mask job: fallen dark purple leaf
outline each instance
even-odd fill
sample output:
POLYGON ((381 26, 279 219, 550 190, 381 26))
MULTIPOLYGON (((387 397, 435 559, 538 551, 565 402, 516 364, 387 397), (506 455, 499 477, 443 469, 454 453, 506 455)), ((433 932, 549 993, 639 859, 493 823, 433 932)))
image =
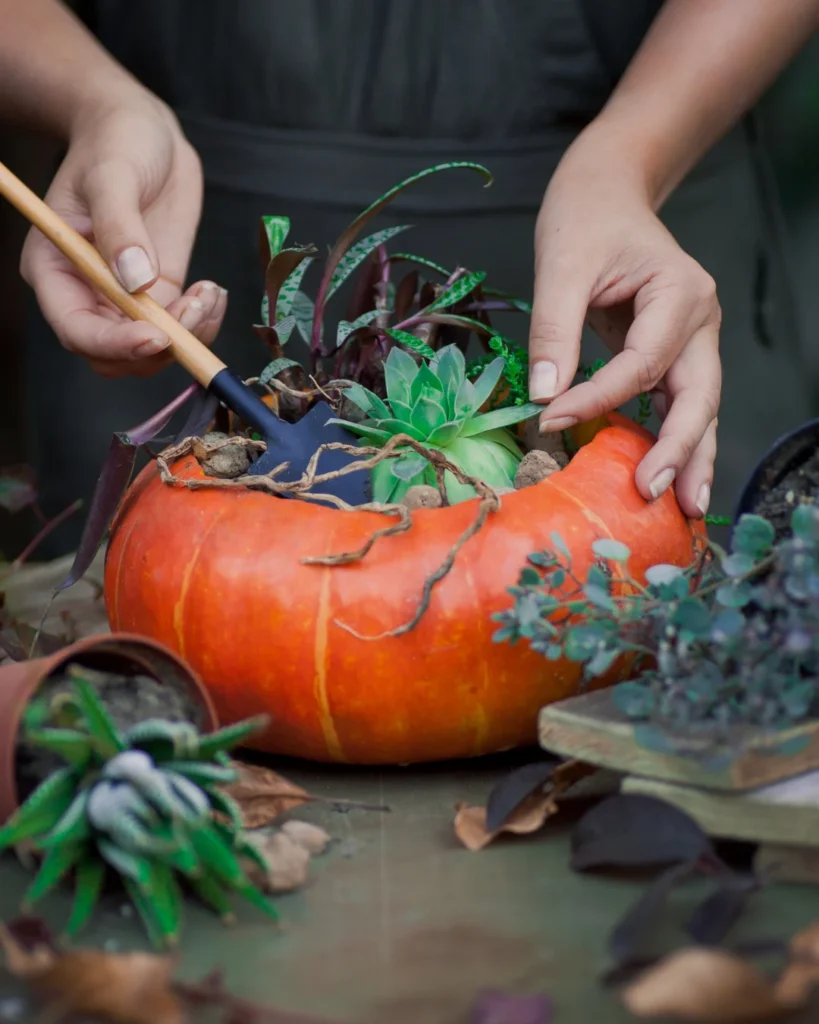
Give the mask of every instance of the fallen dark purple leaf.
POLYGON ((501 991, 488 990, 479 993, 470 1018, 471 1024, 549 1024, 552 1018, 552 1001, 546 994, 523 996, 501 991))
POLYGON ((486 826, 488 831, 493 832, 501 828, 506 822, 511 814, 531 795, 545 784, 552 776, 561 759, 551 756, 546 760, 523 766, 501 779, 493 788, 488 798, 486 812, 486 826))
POLYGON ((7 928, 12 937, 25 949, 29 951, 41 947, 57 950, 57 942, 52 932, 41 918, 33 916, 21 916, 8 923, 7 928))
POLYGON ((696 873, 698 862, 693 861, 675 865, 667 870, 649 885, 636 903, 613 929, 609 938, 609 952, 616 967, 625 967, 645 959, 649 954, 645 948, 662 915, 670 892, 678 885, 696 873))
POLYGON ((694 821, 682 811, 660 799, 640 794, 621 794, 610 797, 594 807, 578 822, 572 834, 572 869, 580 871, 605 867, 652 867, 697 860, 705 856, 713 856, 711 841, 694 821))
POLYGON ((743 913, 751 895, 759 889, 758 879, 748 875, 733 875, 722 881, 719 887, 702 901, 695 909, 685 926, 688 934, 698 945, 716 945, 720 944, 743 913))
POLYGON ((55 593, 69 588, 81 579, 91 564, 118 509, 132 477, 139 448, 159 435, 175 413, 198 391, 199 385, 193 384, 148 420, 127 432, 116 433, 111 440, 108 453, 95 489, 76 555, 69 574, 56 588, 55 593))

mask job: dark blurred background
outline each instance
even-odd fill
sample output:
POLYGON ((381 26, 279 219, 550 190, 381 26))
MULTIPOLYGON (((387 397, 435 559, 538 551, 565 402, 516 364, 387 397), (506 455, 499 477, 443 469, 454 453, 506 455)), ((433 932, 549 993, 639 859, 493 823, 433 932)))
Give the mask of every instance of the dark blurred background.
MULTIPOLYGON (((784 214, 792 283, 799 313, 802 350, 808 359, 813 381, 819 382, 819 347, 816 343, 814 326, 819 310, 819 133, 819 39, 812 41, 763 100, 759 116, 784 214)), ((28 461, 32 423, 22 358, 27 344, 27 306, 32 301, 18 273, 18 258, 26 230, 21 218, 5 204, 0 203, 0 307, 3 313, 0 346, 0 468, 28 461)), ((0 127, 0 157, 37 191, 44 192, 58 153, 47 141, 0 127)), ((0 508, 0 555, 13 556, 32 534, 33 520, 26 512, 12 518, 0 508)), ((741 394, 748 385, 739 366, 724 380, 724 393, 741 394)), ((73 431, 83 420, 83 408, 77 408, 75 421, 64 423, 64 431, 73 431)), ((46 363, 36 368, 35 378, 59 372, 46 363)), ((321 246, 332 239, 334 232, 330 230, 312 240, 321 246)), ((766 396, 749 395, 761 403, 777 396, 770 390, 766 396)), ((791 359, 794 348, 781 347, 781 359, 791 359)), ((95 439, 101 455, 106 445, 104 438, 95 439)), ((290 210, 258 210, 258 214, 273 212, 290 213, 290 210)), ((60 466, 60 474, 71 473, 70 466, 60 466)), ((115 425, 122 430, 134 424, 123 422, 115 425)), ((430 256, 444 260, 444 254, 429 252, 430 256)), ((462 253, 461 260, 468 264, 469 252, 462 253)), ((714 508, 713 512, 730 512, 730 508, 714 508)), ((819 415, 819 403, 814 399, 814 407, 819 415)), ((770 388, 776 390, 777 382, 772 380, 770 388)))

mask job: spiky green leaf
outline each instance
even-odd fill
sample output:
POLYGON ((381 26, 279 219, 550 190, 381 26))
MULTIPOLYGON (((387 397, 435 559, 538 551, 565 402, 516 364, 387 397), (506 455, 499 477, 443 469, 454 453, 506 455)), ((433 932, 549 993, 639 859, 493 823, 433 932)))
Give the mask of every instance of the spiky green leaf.
POLYGON ((220 881, 231 888, 237 888, 247 883, 246 877, 235 855, 228 844, 220 836, 211 823, 191 831, 191 842, 206 872, 210 872, 220 881))
POLYGON ((78 864, 76 872, 75 892, 71 914, 66 931, 69 936, 74 936, 80 932, 90 919, 97 904, 101 893, 106 873, 106 864, 92 853, 88 852, 78 864))
POLYGON ((411 395, 413 383, 419 371, 419 366, 409 353, 398 347, 393 347, 389 353, 384 364, 386 389, 391 408, 396 412, 396 403, 406 404, 408 411, 412 403, 411 395))
POLYGON ((156 764, 172 759, 197 757, 199 751, 200 737, 194 726, 188 722, 172 722, 162 719, 148 719, 134 725, 125 735, 128 746, 143 750, 151 756, 156 764))
POLYGON ((151 870, 150 894, 148 898, 164 941, 167 945, 175 945, 178 941, 181 922, 183 900, 181 891, 172 870, 160 862, 152 862, 151 870))
POLYGON ((182 775, 196 786, 204 788, 219 785, 228 784, 235 781, 238 776, 235 769, 215 764, 196 761, 174 761, 165 763, 162 769, 172 771, 182 775))
POLYGON ((227 793, 219 789, 214 789, 208 793, 213 810, 227 818, 232 835, 239 836, 243 828, 243 818, 241 808, 227 793))
POLYGON ((513 406, 501 408, 475 417, 467 421, 461 431, 462 437, 473 437, 484 432, 501 428, 527 419, 539 414, 543 411, 543 407, 534 403, 528 403, 520 406, 513 406))
POLYGON ((126 749, 125 743, 115 727, 94 687, 81 676, 81 669, 73 669, 71 671, 78 705, 85 719, 90 733, 94 739, 97 750, 103 757, 110 758, 126 749))
POLYGON ((488 364, 479 377, 474 382, 476 407, 480 409, 490 397, 498 384, 504 369, 505 363, 503 357, 498 357, 488 364))
POLYGON ((165 945, 160 925, 157 916, 149 899, 137 883, 129 877, 124 877, 124 883, 130 899, 142 921, 152 945, 157 949, 163 949, 165 945))
POLYGON ((188 884, 201 901, 216 912, 223 921, 232 920, 234 916, 228 890, 216 879, 212 876, 207 875, 199 878, 190 879, 188 884))
POLYGON ((54 828, 72 804, 79 782, 78 776, 73 768, 65 767, 52 774, 40 784, 0 831, 0 849, 5 849, 26 839, 45 834, 54 828))
POLYGON ((241 721, 203 736, 199 739, 197 756, 201 759, 206 760, 214 759, 217 755, 231 750, 240 745, 252 735, 266 728, 269 722, 269 715, 261 714, 241 721))
POLYGON ((147 857, 122 849, 114 843, 98 835, 96 841, 97 849, 103 858, 123 879, 131 880, 139 886, 142 891, 149 892, 151 879, 150 861, 147 857))
POLYGON ((377 445, 385 445, 392 435, 386 431, 369 425, 365 423, 361 423, 335 418, 329 418, 324 425, 339 425, 344 427, 351 432, 377 445))
POLYGON ((94 742, 87 734, 73 729, 45 728, 37 730, 26 730, 26 738, 28 743, 54 752, 71 765, 81 769, 86 767, 94 752, 94 742))
POLYGON ((331 276, 325 299, 329 300, 332 296, 355 269, 380 246, 396 235, 408 229, 411 225, 403 225, 384 228, 368 236, 349 248, 339 261, 331 276))
POLYGON ((344 396, 373 419, 391 419, 393 414, 389 407, 373 392, 357 383, 353 383, 344 389, 344 396))
POLYGON ((59 881, 77 864, 87 851, 87 846, 83 843, 65 843, 48 850, 38 872, 23 898, 24 904, 32 905, 41 899, 56 886, 59 881))
POLYGON ((43 849, 49 849, 67 843, 74 843, 81 842, 91 837, 92 830, 87 813, 89 790, 85 789, 78 792, 68 809, 55 826, 38 845, 43 849))

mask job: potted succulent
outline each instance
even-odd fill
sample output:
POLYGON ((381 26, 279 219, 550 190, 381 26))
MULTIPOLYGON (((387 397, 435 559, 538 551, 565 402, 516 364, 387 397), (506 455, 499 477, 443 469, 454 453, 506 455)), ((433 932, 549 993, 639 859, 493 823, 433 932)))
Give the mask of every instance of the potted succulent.
POLYGON ((175 944, 180 934, 184 885, 226 920, 232 917, 230 897, 234 892, 275 917, 275 909, 246 876, 242 861, 259 862, 259 851, 243 837, 240 811, 220 787, 236 779, 225 753, 260 726, 257 719, 203 735, 191 722, 156 718, 134 722, 126 731, 116 727, 101 696, 105 689, 94 672, 74 661, 64 676, 48 678, 23 712, 18 744, 34 761, 42 779, 0 830, 0 850, 22 845, 41 857, 37 872, 23 899, 26 906, 36 903, 67 876, 74 876, 75 895, 67 933, 76 934, 90 919, 108 876, 119 878, 153 941, 158 946, 175 944))
MULTIPOLYGON (((207 434, 207 418, 142 472, 124 499, 112 528, 106 566, 105 594, 111 626, 155 638, 187 657, 202 676, 224 722, 267 711, 271 724, 252 741, 262 749, 321 760, 363 763, 404 763, 484 754, 533 741, 540 706, 570 695, 581 685, 582 667, 569 659, 545 660, 527 645, 504 648, 492 642, 492 616, 509 605, 508 589, 529 553, 543 547, 554 530, 563 536, 581 576, 596 564, 592 543, 616 536, 632 547, 635 579, 657 561, 686 566, 702 527, 685 519, 671 490, 655 503, 644 502, 633 485, 634 469, 652 444, 651 434, 627 417, 614 413, 581 434, 540 440, 526 393, 526 352, 500 335, 491 322, 495 311, 530 313, 529 304, 487 287, 484 274, 461 268, 450 271, 421 256, 387 252, 386 243, 403 228, 386 228, 357 241, 364 225, 400 191, 424 175, 455 166, 489 173, 476 165, 459 164, 431 169, 402 183, 356 218, 326 258, 313 302, 302 288, 315 249, 284 246, 288 221, 264 217, 265 293, 258 331, 273 356, 258 378, 283 418, 301 416, 319 392, 363 442, 357 471, 371 473, 372 502, 358 509, 338 509, 321 500, 321 472, 287 491, 272 478, 242 475, 259 444, 234 422, 221 423, 223 435, 207 434), (346 317, 328 331, 325 305, 355 270, 359 272, 346 317), (309 347, 299 352, 299 333, 309 347)), ((612 682, 629 669, 627 660, 613 660, 602 682, 612 682)))

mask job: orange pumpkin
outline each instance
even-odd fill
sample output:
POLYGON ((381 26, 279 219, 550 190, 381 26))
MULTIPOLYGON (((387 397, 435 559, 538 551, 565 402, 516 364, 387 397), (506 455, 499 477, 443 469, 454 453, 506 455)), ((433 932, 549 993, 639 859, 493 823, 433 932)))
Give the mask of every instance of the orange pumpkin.
MULTIPOLYGON (((634 470, 652 442, 649 433, 619 415, 561 471, 538 485, 502 497, 502 507, 461 550, 450 573, 434 588, 429 608, 414 630, 400 637, 366 639, 407 622, 417 607, 424 583, 476 515, 476 501, 414 513, 410 531, 378 541, 363 560, 342 567, 303 566, 301 558, 355 550, 385 523, 383 516, 367 512, 346 512, 242 489, 188 490, 162 483, 154 466, 147 467, 132 487, 115 522, 107 558, 105 588, 111 627, 154 638, 182 654, 207 684, 222 722, 268 711, 272 725, 256 744, 262 750, 318 760, 368 764, 417 762, 479 755, 533 742, 540 706, 578 692, 580 666, 564 661, 550 662, 524 645, 493 644, 493 613, 512 603, 506 589, 515 582, 529 554, 550 545, 550 531, 558 530, 572 550, 577 571, 586 575, 594 539, 612 536, 632 548, 631 571, 639 576, 654 563, 688 564, 700 525, 687 522, 670 490, 654 504, 643 501, 633 484, 634 470)), ((178 478, 197 478, 203 471, 190 455, 172 466, 178 478)))

